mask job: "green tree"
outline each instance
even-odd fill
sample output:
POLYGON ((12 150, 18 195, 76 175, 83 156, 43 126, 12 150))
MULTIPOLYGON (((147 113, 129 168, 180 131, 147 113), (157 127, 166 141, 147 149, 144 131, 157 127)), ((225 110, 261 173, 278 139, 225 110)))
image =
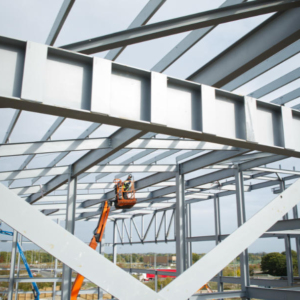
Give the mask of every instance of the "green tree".
POLYGON ((200 258, 200 255, 196 253, 192 253, 192 259, 193 263, 197 262, 200 258))
POLYGON ((272 252, 274 253, 270 253, 263 256, 261 262, 261 268, 264 273, 267 273, 271 275, 278 276, 285 276, 287 275, 286 268, 286 256, 283 254, 276 252, 272 252))

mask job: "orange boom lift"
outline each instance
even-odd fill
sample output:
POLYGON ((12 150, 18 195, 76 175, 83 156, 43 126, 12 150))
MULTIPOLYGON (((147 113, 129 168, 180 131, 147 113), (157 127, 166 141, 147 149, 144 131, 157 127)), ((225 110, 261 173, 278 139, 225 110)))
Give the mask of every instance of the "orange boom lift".
MULTIPOLYGON (((116 208, 128 209, 134 206, 136 203, 134 184, 133 180, 131 181, 129 189, 125 190, 125 184, 119 179, 114 179, 115 186, 115 190, 116 194, 115 205, 116 208)), ((97 243, 100 243, 102 240, 110 210, 110 206, 108 205, 108 201, 105 201, 103 207, 99 220, 97 227, 94 231, 94 235, 89 245, 94 251, 97 247, 97 243)), ((84 280, 84 276, 77 274, 77 276, 72 287, 71 296, 71 300, 76 300, 82 286, 84 280)))

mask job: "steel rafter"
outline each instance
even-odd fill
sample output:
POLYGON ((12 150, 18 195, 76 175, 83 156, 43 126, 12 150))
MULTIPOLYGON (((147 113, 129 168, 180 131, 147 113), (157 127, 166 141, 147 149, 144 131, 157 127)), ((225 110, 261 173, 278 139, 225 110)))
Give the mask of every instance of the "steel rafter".
POLYGON ((149 40, 187 31, 206 27, 259 15, 294 8, 300 5, 297 0, 276 1, 262 0, 263 1, 244 3, 220 8, 192 15, 148 25, 119 32, 101 37, 92 38, 87 40, 67 45, 61 46, 61 48, 82 53, 89 54, 111 49, 149 40))

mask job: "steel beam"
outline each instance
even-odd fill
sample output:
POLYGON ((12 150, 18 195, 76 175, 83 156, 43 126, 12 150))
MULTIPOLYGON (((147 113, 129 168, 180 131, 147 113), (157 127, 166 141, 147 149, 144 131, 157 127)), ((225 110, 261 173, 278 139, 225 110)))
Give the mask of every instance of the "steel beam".
MULTIPOLYGON (((63 157, 65 157, 69 152, 74 151, 101 149, 105 149, 110 148, 111 142, 110 138, 96 138, 94 139, 78 139, 74 140, 52 141, 39 142, 6 144, 1 146, 0 157, 27 155, 32 155, 50 153, 65 152, 63 157)), ((125 147, 127 149, 140 149, 169 150, 174 149, 169 155, 173 154, 181 150, 188 150, 192 149, 205 150, 236 150, 238 148, 211 143, 195 141, 179 140, 153 139, 139 139, 125 147)), ((59 162, 56 158, 55 163, 59 162)))
POLYGON ((21 112, 20 110, 16 110, 14 113, 14 114, 11 120, 7 130, 3 139, 2 144, 4 144, 8 143, 13 130, 21 114, 21 112))
POLYGON ((257 3, 253 2, 239 4, 220 8, 209 11, 165 21, 139 27, 95 38, 67 45, 61 46, 61 48, 88 54, 96 53, 102 51, 146 41, 153 39, 196 29, 203 28, 241 19, 292 8, 300 6, 297 0, 276 1, 262 0, 257 3))
MULTIPOLYGON (((300 157, 300 147, 298 139, 294 138, 300 121, 299 111, 294 110, 281 112, 278 106, 253 99, 249 97, 243 97, 195 83, 169 78, 165 75, 138 70, 99 59, 68 52, 29 42, 27 46, 24 70, 14 69, 15 76, 21 72, 23 76, 21 98, 0 95, 0 106, 51 114, 94 122, 101 123, 177 136, 184 136, 191 139, 249 149, 291 156, 300 157), (62 85, 55 75, 48 80, 43 75, 46 71, 43 66, 49 65, 54 74, 58 74, 65 79, 71 76, 69 68, 65 68, 70 64, 70 60, 81 70, 78 74, 78 89, 74 89, 72 98, 65 90, 70 83, 62 85), (131 102, 130 109, 124 110, 119 102, 125 94, 131 102), (60 92, 65 96, 59 103, 52 93, 60 92), (47 56, 48 51, 63 61, 53 63, 52 55, 47 56), (91 77, 102 85, 91 84, 91 77), (167 104, 172 102, 168 98, 177 102, 176 106, 167 104), (134 84, 133 90, 127 90, 130 85, 134 84), (271 113, 273 118, 264 118, 271 113), (259 123, 264 119, 264 127, 259 123), (286 136, 286 131, 291 134, 286 136), (284 128, 283 132, 278 128, 284 128)), ((13 43, 16 41, 4 39, 6 43, 13 43)), ((1 37, 0 44, 4 42, 1 37)))
MULTIPOLYGON (((122 148, 133 141, 135 139, 140 137, 145 133, 137 130, 125 129, 121 129, 114 133, 111 138, 112 140, 112 149, 98 149, 91 151, 74 163, 71 168, 73 177, 77 176, 84 172, 94 165, 102 161, 122 148)), ((64 174, 56 177, 49 182, 44 186, 44 196, 65 183, 67 181, 66 174, 64 174)), ((27 202, 32 204, 38 200, 43 196, 39 193, 36 193, 27 198, 27 202)))
POLYGON ((280 218, 299 202, 299 200, 297 196, 300 191, 300 180, 297 180, 294 184, 268 204, 221 243, 202 258, 180 276, 173 281, 159 293, 164 297, 170 299, 186 299, 190 297, 199 286, 202 286, 206 283, 225 267, 238 255, 248 247, 276 222, 280 218))
MULTIPOLYGON (((157 72, 162 72, 166 69, 177 60, 192 47, 203 38, 213 29, 217 26, 211 26, 209 27, 204 28, 196 30, 195 30, 190 33, 165 55, 151 70, 157 72)), ((219 7, 224 7, 242 3, 247 1, 245 0, 227 0, 219 7)))
POLYGON ((231 91, 236 89, 246 83, 257 77, 276 66, 297 54, 300 50, 300 40, 298 40, 272 56, 266 60, 263 61, 225 85, 221 88, 231 91))
POLYGON ((64 0, 57 16, 49 34, 47 38, 46 43, 48 45, 54 45, 55 42, 61 30, 70 11, 72 7, 75 2, 75 0, 64 0))
POLYGON ((268 300, 283 300, 281 299, 295 300, 299 299, 300 295, 300 293, 298 290, 286 289, 270 289, 254 287, 248 287, 247 290, 247 295, 251 298, 256 298, 268 300))
POLYGON ((188 299, 193 300, 211 299, 215 299, 238 298, 244 298, 246 294, 245 292, 241 291, 227 291, 225 292, 221 292, 215 293, 217 292, 212 293, 208 293, 199 295, 194 295, 188 299))
MULTIPOLYGON (((147 24, 147 23, 152 17, 166 1, 167 0, 149 0, 149 1, 129 26, 128 29, 129 29, 142 26, 147 24)), ((122 53, 125 48, 126 47, 121 47, 109 51, 106 55, 105 58, 111 60, 115 60, 122 53)))
POLYGON ((278 89, 283 86, 284 86, 300 77, 300 68, 298 68, 286 74, 264 86, 260 88, 249 94, 250 97, 257 98, 257 99, 262 97, 278 89))
POLYGON ((282 105, 291 101, 299 97, 300 97, 300 88, 298 88, 286 94, 275 99, 270 102, 272 103, 282 105))
POLYGON ((223 52, 204 66, 188 77, 189 80, 199 82, 217 87, 222 87, 245 72, 249 70, 263 61, 286 47, 299 39, 300 35, 300 26, 298 21, 298 17, 300 9, 296 8, 282 13, 278 13, 268 19, 223 52), (257 45, 262 45, 261 47, 257 47, 257 45))
POLYGON ((0 212, 0 219, 11 227, 20 232, 28 239, 50 254, 57 258, 65 264, 111 294, 118 298, 126 300, 133 299, 140 300, 142 298, 146 300, 151 300, 156 299, 163 300, 165 298, 157 294, 129 275, 127 276, 125 272, 119 268, 65 230, 46 217, 1 184, 0 185, 0 204, 3 208, 0 212), (40 232, 47 232, 46 236, 41 235, 40 232), (27 220, 35 220, 31 223, 27 220), (104 272, 98 272, 99 268, 104 272), (112 284, 117 281, 118 285, 112 284), (14 217, 18 214, 18 218, 14 217))

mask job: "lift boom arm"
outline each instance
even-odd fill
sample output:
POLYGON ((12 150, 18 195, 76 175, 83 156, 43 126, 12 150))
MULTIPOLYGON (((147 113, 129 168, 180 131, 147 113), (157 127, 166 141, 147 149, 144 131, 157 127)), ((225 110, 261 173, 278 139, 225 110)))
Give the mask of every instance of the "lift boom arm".
MULTIPOLYGON (((31 271, 22 248, 20 244, 17 241, 17 247, 24 264, 30 278, 33 278, 33 275, 31 271)), ((32 282, 32 289, 34 296, 35 300, 39 300, 40 293, 37 284, 34 282, 32 282)), ((13 232, 7 231, 3 231, 5 230, 0 229, 0 234, 8 235, 9 236, 13 236, 13 232)))
MULTIPOLYGON (((105 230, 106 225, 110 210, 110 208, 107 201, 105 201, 99 220, 98 224, 94 232, 94 235, 89 245, 94 251, 97 247, 97 243, 100 243, 102 240, 103 234, 105 230)), ((76 300, 83 283, 84 279, 83 275, 77 274, 77 276, 73 285, 71 293, 71 300, 76 300)))

